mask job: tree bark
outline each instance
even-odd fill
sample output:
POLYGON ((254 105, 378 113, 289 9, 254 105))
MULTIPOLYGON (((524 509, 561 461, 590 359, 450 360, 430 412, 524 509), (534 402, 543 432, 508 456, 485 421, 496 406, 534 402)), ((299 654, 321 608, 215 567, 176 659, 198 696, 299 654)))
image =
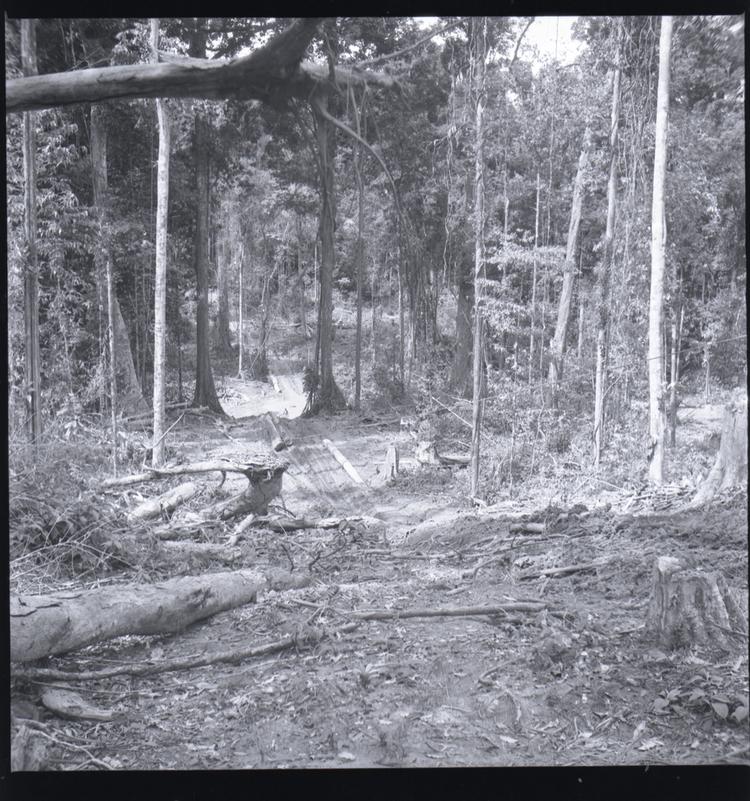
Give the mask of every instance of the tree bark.
POLYGON ((668 16, 662 16, 659 51, 659 75, 658 82, 653 184, 651 226, 651 270, 649 320, 648 374, 649 380, 649 433, 650 437, 649 468, 649 479, 658 485, 663 482, 663 463, 665 430, 662 373, 664 356, 662 344, 664 282, 666 234, 664 227, 664 189, 666 177, 667 140, 670 74, 670 55, 673 19, 668 16))
POLYGON ((194 240, 194 262, 196 277, 197 299, 196 354, 196 384, 193 402, 193 406, 198 407, 204 406, 219 414, 225 414, 216 393, 210 359, 208 285, 208 251, 209 171, 208 124, 202 111, 198 111, 195 115, 194 149, 196 172, 196 220, 194 240))
POLYGON ((575 260, 581 216, 584 189, 583 182, 588 160, 591 137, 591 129, 587 126, 584 133, 582 149, 579 159, 573 193, 564 267, 563 284, 559 300, 557 321, 554 336, 551 343, 551 358, 548 375, 552 405, 556 403, 558 384, 562 377, 565 342, 569 320, 576 266, 575 260))
MULTIPOLYGON (((607 376, 606 364, 607 360, 606 348, 609 304, 610 300, 610 280, 613 259, 615 219, 617 196, 617 148, 619 124, 619 113, 621 72, 618 64, 614 70, 612 89, 612 97, 610 131, 610 155, 609 176, 607 192, 607 213, 600 278, 595 383, 594 442, 594 461, 597 468, 600 464, 603 442, 603 433, 605 413, 605 387, 607 376)), ((615 62, 619 62, 619 30, 615 62)))
MULTIPOLYGON (((39 335, 38 266, 37 242, 36 147, 35 115, 27 111, 23 117, 24 217, 27 257, 27 261, 24 276, 25 388, 27 424, 30 441, 34 444, 41 435, 43 428, 41 408, 41 377, 39 335)), ((37 73, 36 42, 36 20, 22 19, 21 24, 21 56, 24 75, 31 76, 37 73)))
POLYGON ((535 229, 534 236, 534 247, 533 266, 532 285, 530 339, 529 344, 529 365, 528 380, 531 386, 534 357, 535 343, 536 307, 537 275, 537 253, 539 234, 540 200, 540 174, 537 170, 536 181, 535 229))
MULTIPOLYGON (((159 143, 157 177, 156 241, 155 246, 156 268, 155 272, 153 389, 153 411, 154 415, 152 461, 153 466, 157 467, 164 462, 164 435, 166 374, 166 294, 167 272, 167 223, 169 192, 170 133, 168 113, 163 101, 156 100, 159 131, 159 143)), ((158 49, 159 25, 158 19, 151 19, 151 44, 154 59, 159 58, 156 54, 158 49)))
POLYGON ((180 631, 190 624, 231 608, 253 602, 267 581, 256 571, 244 570, 193 577, 183 577, 149 585, 141 584, 90 590, 68 594, 11 597, 11 662, 25 662, 72 651, 92 643, 128 634, 156 634, 180 631))
POLYGON ((476 84, 475 133, 475 207, 474 212, 475 236, 474 291, 474 310, 472 419, 471 454, 471 496, 475 497, 478 492, 479 480, 482 408, 482 365, 483 350, 482 346, 483 330, 482 281, 484 274, 485 245, 484 238, 484 122, 486 37, 487 21, 486 17, 481 20, 482 28, 481 33, 477 30, 478 20, 473 20, 473 44, 476 48, 475 65, 476 84))

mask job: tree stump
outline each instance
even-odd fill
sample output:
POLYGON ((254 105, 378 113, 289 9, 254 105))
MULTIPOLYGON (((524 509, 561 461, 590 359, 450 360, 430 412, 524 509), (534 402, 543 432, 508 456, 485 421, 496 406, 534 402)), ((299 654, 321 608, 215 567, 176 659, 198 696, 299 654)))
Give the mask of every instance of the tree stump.
POLYGON ((730 407, 725 410, 719 451, 711 471, 699 489, 690 505, 697 506, 711 500, 716 493, 734 486, 746 485, 748 479, 747 404, 746 400, 735 408, 730 407))
POLYGON ((399 453, 398 448, 394 445, 389 445, 387 451, 384 467, 384 475, 386 481, 395 480, 399 472, 399 453))
POLYGON ((434 441, 418 441, 415 457, 420 464, 429 465, 439 465, 440 461, 434 441))
POLYGON ((647 615, 646 629, 657 635, 662 646, 671 649, 695 644, 715 646, 728 651, 747 647, 748 629, 746 605, 742 607, 727 585, 723 576, 719 571, 706 572, 686 567, 678 558, 663 556, 656 560, 654 571, 652 592, 647 615))

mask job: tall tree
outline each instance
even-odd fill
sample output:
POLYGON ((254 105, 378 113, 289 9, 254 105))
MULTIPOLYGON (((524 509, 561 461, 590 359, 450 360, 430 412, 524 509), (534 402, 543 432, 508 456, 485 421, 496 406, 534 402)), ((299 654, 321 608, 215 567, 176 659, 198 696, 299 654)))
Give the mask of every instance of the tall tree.
MULTIPOLYGON (((164 100, 156 99, 159 133, 159 144, 157 170, 157 194, 155 260, 154 340, 153 401, 153 412, 154 416, 153 431, 152 463, 155 468, 164 462, 164 439, 166 368, 166 300, 167 278, 167 219, 169 196, 169 175, 170 137, 169 120, 164 100)), ((158 62, 159 19, 151 19, 151 36, 152 58, 158 62)))
MULTIPOLYGON (((41 409, 41 375, 39 337, 39 293, 37 239, 36 156, 35 114, 26 111, 23 116, 24 217, 26 244, 26 262, 24 274, 25 381, 25 394, 27 414, 27 422, 30 439, 33 443, 41 436, 43 427, 41 409)), ((23 74, 28 77, 37 74, 36 41, 36 20, 22 19, 21 24, 21 55, 23 74)))
POLYGON ((613 75, 609 147, 609 176, 607 188, 607 212, 599 286, 598 321, 595 378, 594 451, 594 460, 597 467, 600 463, 603 440, 603 431, 605 411, 604 406, 606 375, 606 357, 605 348, 607 336, 608 314, 610 299, 609 287, 612 269, 616 204, 617 176, 617 152, 618 138, 621 70, 619 64, 620 29, 618 24, 615 63, 613 75))
POLYGON ((196 174, 195 184, 196 198, 196 219, 194 237, 194 262, 196 277, 197 303, 196 350, 196 383, 193 401, 193 406, 205 406, 220 414, 224 413, 217 396, 210 361, 208 283, 208 266, 209 170, 209 127, 203 111, 195 114, 194 151, 196 174))
POLYGON ((583 137, 583 143, 578 163, 572 198, 564 268, 563 283, 558 305, 558 313, 555 331, 551 344, 551 357, 548 376, 549 387, 552 404, 556 403, 558 384, 562 377, 566 335, 568 327, 576 268, 576 256, 584 190, 584 177, 588 162, 591 139, 591 129, 587 125, 583 137))
POLYGON ((666 175, 670 73, 670 58, 673 18, 669 16, 662 16, 659 46, 659 74, 658 81, 651 223, 651 270, 649 316, 648 372, 649 382, 649 432, 650 436, 649 479, 658 485, 663 482, 663 462, 665 429, 662 374, 664 357, 662 340, 666 237, 664 195, 666 175))
POLYGON ((474 212, 475 234, 474 285, 474 329, 472 361, 473 365, 472 383, 473 387, 472 400, 471 475, 471 495, 476 496, 478 491, 482 412, 483 355, 482 338, 483 331, 482 286, 485 259, 484 180, 484 133, 485 73, 487 17, 472 21, 472 53, 474 58, 475 102, 475 205, 474 212))

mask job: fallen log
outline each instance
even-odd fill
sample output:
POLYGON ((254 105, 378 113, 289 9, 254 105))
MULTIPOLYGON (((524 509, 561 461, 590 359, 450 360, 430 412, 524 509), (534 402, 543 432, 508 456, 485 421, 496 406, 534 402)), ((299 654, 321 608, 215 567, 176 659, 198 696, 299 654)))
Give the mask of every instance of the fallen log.
POLYGON ((157 517, 174 511, 178 506, 195 496, 198 490, 197 484, 188 481, 158 496, 143 502, 128 514, 128 522, 137 522, 157 517))
POLYGON ((273 456, 253 455, 240 462, 221 459, 197 462, 169 467, 150 468, 140 473, 122 477, 105 479, 99 486, 103 489, 130 485, 169 477, 210 472, 233 473, 242 473, 252 483, 270 479, 282 474, 288 467, 287 463, 273 456))
POLYGON ((232 547, 227 545, 179 540, 166 540, 161 542, 161 547, 171 555, 188 557, 193 556, 222 562, 229 565, 242 557, 242 550, 237 547, 232 547))
POLYGON ((663 555, 655 560, 652 589, 646 620, 646 629, 657 637, 662 646, 671 649, 695 644, 716 646, 727 651, 747 648, 748 632, 747 607, 743 608, 729 588, 723 575, 717 571, 704 571, 689 568, 679 559, 663 555))
POLYGON ((509 525, 509 532, 517 532, 522 531, 532 533, 546 533, 546 526, 544 523, 526 522, 520 522, 509 525))
POLYGON ((365 482, 350 462, 341 452, 329 439, 323 439, 323 443, 336 460, 354 481, 359 484, 364 484, 365 482))
POLYGON ((52 655, 65 653, 95 642, 127 634, 156 634, 179 631, 192 623, 223 611, 255 601, 258 592, 267 586, 269 580, 257 571, 243 570, 190 577, 183 577, 149 585, 129 585, 89 590, 74 594, 54 594, 34 596, 12 595, 10 601, 11 662, 25 662, 52 655))

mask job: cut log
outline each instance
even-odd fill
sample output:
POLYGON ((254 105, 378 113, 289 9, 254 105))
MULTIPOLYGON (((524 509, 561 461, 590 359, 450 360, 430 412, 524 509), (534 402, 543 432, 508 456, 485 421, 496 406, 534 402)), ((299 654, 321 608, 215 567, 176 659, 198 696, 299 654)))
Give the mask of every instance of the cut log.
POLYGON ((661 645, 670 649, 698 644, 718 647, 727 651, 747 648, 748 630, 747 609, 729 589, 722 574, 717 571, 704 571, 688 568, 678 558, 663 556, 656 560, 654 569, 652 591, 647 614, 646 628, 657 636, 661 645))
POLYGON ((105 722, 113 720, 114 714, 111 710, 99 708, 90 704, 79 695, 71 690, 58 687, 48 687, 43 690, 41 698, 43 706, 60 717, 73 720, 91 720, 105 722))
POLYGON ((310 577, 276 571, 271 575, 264 575, 252 569, 177 578, 151 585, 135 584, 94 589, 72 594, 55 594, 35 596, 12 595, 10 601, 11 662, 25 662, 71 651, 92 643, 127 634, 149 635, 180 631, 190 624, 226 610, 254 602, 259 592, 267 588, 280 589, 303 585, 310 577))
POLYGON ((349 461, 333 443, 328 439, 323 439, 323 443, 336 460, 353 480, 359 484, 364 484, 364 481, 357 471, 349 461))
POLYGON ((746 486, 748 479, 748 448, 747 399, 734 408, 727 408, 724 413, 722 428, 720 448, 713 466, 691 503, 692 506, 699 506, 709 501, 719 492, 737 486, 746 486))
POLYGON ((142 503, 129 513, 128 521, 132 523, 158 517, 164 514, 169 514, 180 505, 193 497, 198 491, 197 485, 191 481, 180 485, 156 497, 142 503))
POLYGON ((389 445, 387 451, 383 470, 385 479, 387 481, 395 480, 399 472, 399 453, 398 448, 394 445, 389 445))
POLYGON ((287 448, 288 444, 281 434, 280 430, 278 426, 278 422, 271 413, 267 413, 264 417, 265 423, 268 430, 272 449, 275 452, 279 452, 287 448))

